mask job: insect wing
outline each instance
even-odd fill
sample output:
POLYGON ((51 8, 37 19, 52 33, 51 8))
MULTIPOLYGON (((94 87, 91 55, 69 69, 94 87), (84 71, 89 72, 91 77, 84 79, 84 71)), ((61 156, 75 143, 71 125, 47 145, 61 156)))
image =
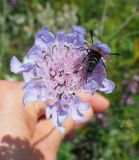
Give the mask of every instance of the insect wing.
POLYGON ((88 47, 92 48, 91 49, 95 51, 99 54, 107 61, 112 63, 111 59, 102 52, 100 51, 92 45, 88 45, 88 47))
POLYGON ((111 63, 112 63, 111 59, 106 55, 102 52, 101 51, 97 51, 98 53, 99 54, 107 61, 111 63))

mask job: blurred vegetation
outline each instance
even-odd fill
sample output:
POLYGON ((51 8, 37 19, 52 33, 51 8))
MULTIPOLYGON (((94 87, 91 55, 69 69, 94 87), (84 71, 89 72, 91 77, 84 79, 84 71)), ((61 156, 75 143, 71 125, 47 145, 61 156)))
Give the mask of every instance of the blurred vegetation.
POLYGON ((111 107, 106 114, 99 114, 89 123, 76 133, 76 138, 71 142, 63 142, 58 155, 58 160, 105 160, 139 160, 139 83, 139 16, 139 0, 86 0, 61 0, 57 1, 53 0, 49 1, 43 0, 35 0, 29 1, 25 0, 0 0, 0 36, 1 34, 0 43, 0 79, 17 80, 21 80, 22 78, 11 73, 9 69, 9 63, 12 56, 14 55, 22 60, 29 49, 34 42, 34 35, 37 30, 46 25, 50 28, 51 31, 55 32, 60 29, 70 30, 72 24, 78 24, 84 26, 88 31, 93 28, 95 35, 95 39, 98 39, 108 44, 111 48, 113 52, 117 52, 121 54, 120 58, 113 55, 112 59, 113 63, 108 65, 108 77, 116 82, 116 89, 112 94, 107 96, 111 101, 111 107))

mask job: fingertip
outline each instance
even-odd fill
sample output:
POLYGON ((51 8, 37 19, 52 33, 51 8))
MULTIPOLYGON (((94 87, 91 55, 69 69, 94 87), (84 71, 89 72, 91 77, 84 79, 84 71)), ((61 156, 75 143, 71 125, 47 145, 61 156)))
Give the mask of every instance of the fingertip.
POLYGON ((106 112, 108 109, 110 105, 110 101, 108 99, 101 95, 97 93, 93 95, 92 95, 91 99, 90 99, 92 107, 93 107, 94 112, 98 112, 96 113, 102 112, 106 112))
POLYGON ((81 93, 77 93, 77 95, 81 97, 84 103, 85 102, 89 102, 91 105, 95 113, 96 112, 97 113, 102 112, 106 112, 108 109, 110 105, 110 101, 108 99, 101 95, 97 93, 96 93, 93 95, 81 93))
POLYGON ((91 103, 92 95, 85 93, 81 93, 77 92, 76 95, 80 96, 83 102, 87 102, 91 103))
POLYGON ((75 124, 74 129, 81 127, 84 123, 89 121, 92 120, 94 113, 92 108, 90 108, 86 111, 84 111, 80 112, 84 115, 85 119, 85 121, 75 121, 75 124))

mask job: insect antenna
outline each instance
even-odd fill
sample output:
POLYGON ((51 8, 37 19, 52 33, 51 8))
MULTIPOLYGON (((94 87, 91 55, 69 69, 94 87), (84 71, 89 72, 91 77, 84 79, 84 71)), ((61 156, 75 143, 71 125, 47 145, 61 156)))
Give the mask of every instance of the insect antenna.
POLYGON ((93 37, 94 35, 93 30, 90 30, 91 41, 93 45, 93 37))
POLYGON ((122 56, 119 54, 119 53, 110 53, 110 55, 122 56))

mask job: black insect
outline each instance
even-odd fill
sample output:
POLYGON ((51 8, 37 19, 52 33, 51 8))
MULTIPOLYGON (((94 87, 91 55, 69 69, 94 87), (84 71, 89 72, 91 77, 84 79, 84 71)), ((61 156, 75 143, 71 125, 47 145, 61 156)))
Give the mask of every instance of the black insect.
MULTIPOLYGON (((87 57, 87 62, 86 71, 88 75, 92 73, 97 65, 100 61, 102 57, 107 61, 111 62, 110 57, 108 56, 100 50, 93 45, 93 32, 91 29, 90 33, 92 44, 90 45, 87 44, 87 46, 88 48, 84 50, 86 50, 88 54, 86 54, 88 55, 84 58, 83 63, 87 57)), ((120 55, 117 53, 113 53, 110 55, 120 55)))

